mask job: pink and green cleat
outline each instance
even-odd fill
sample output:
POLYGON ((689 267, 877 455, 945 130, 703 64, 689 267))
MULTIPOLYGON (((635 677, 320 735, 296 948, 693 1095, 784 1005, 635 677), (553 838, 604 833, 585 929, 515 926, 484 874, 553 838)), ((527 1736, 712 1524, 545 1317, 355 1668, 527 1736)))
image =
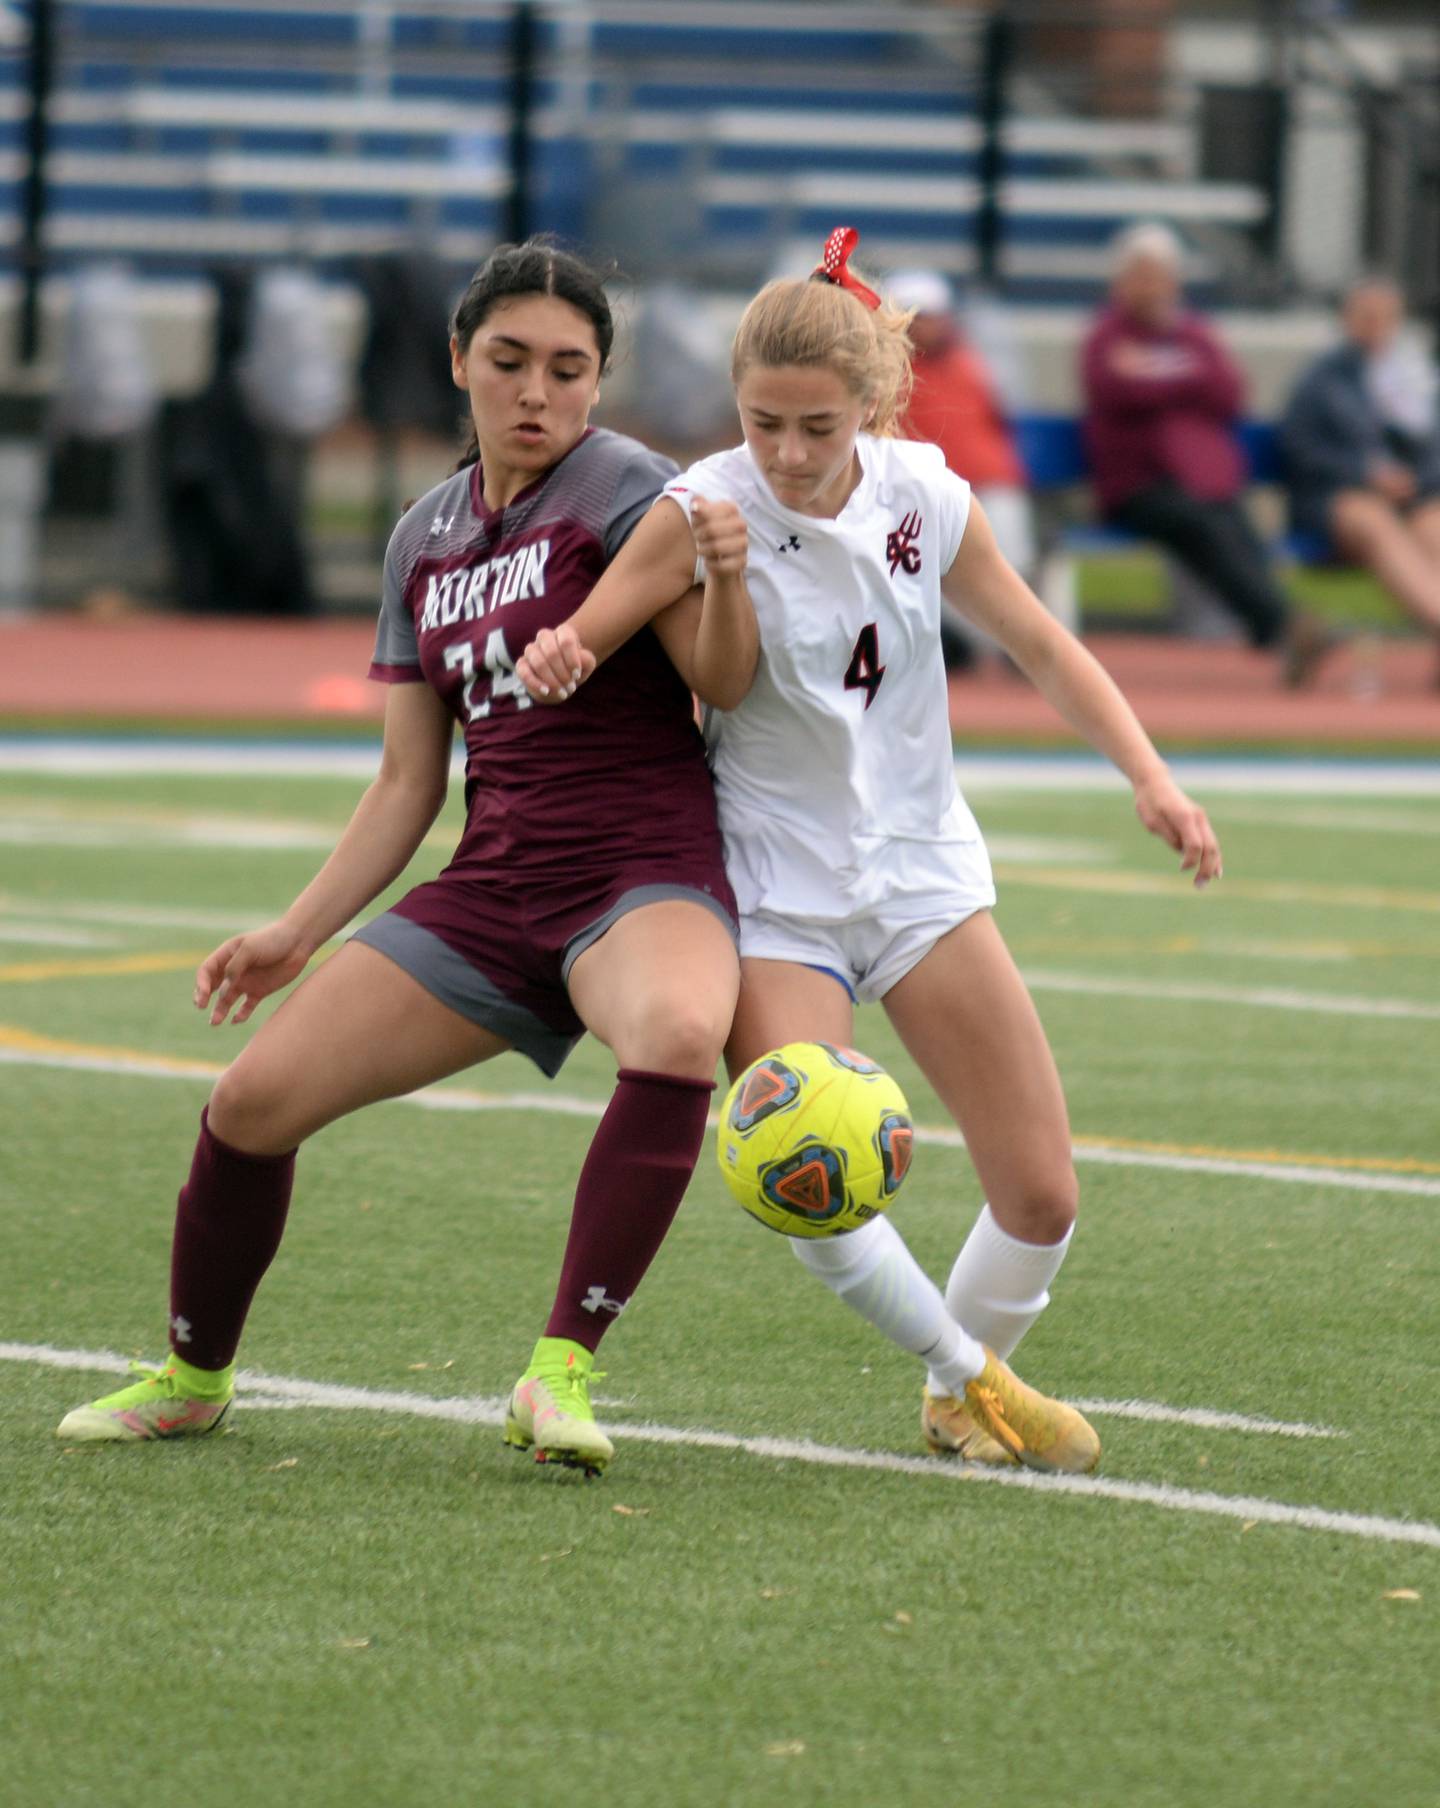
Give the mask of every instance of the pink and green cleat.
POLYGON ((505 1420, 504 1443, 520 1450, 533 1449, 536 1462, 582 1468, 588 1476, 599 1476, 613 1456, 613 1445, 595 1423, 588 1392, 590 1380, 597 1378, 591 1352, 571 1340, 543 1337, 537 1342, 530 1367, 513 1388, 505 1420))
POLYGON ((68 1413, 57 1428, 57 1437, 72 1442, 136 1442, 206 1434, 215 1431, 226 1417, 234 1396, 234 1366, 216 1372, 196 1369, 172 1354, 163 1368, 155 1369, 133 1362, 131 1369, 145 1378, 68 1413))

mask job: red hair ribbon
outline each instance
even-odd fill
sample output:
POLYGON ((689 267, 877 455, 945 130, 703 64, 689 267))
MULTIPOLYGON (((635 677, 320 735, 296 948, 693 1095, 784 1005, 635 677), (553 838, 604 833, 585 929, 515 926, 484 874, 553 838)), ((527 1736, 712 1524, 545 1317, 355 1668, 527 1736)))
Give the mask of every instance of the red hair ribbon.
POLYGON ((849 291, 871 309, 879 309, 882 304, 879 296, 849 270, 848 261, 858 243, 859 237, 858 230, 852 227, 837 227, 830 235, 826 242, 821 262, 812 273, 814 278, 835 284, 849 291))

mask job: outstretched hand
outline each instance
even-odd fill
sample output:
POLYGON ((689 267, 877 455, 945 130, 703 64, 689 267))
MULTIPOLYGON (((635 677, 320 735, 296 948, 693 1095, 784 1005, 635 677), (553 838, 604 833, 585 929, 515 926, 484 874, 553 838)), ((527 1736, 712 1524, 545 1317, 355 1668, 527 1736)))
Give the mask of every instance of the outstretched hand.
POLYGON ((532 699, 538 702, 555 704, 568 699, 580 685, 593 674, 597 664, 596 656, 583 646, 578 635, 569 622, 562 622, 556 629, 544 628, 528 644, 516 664, 516 672, 532 699))
POLYGON ((1135 808, 1143 825, 1181 855, 1181 871, 1195 871, 1194 884, 1199 890, 1223 875, 1222 859, 1218 839, 1205 811, 1182 791, 1169 776, 1165 775, 1135 788, 1135 808))
POLYGON ((263 928, 227 939, 197 969, 193 1001, 198 1010, 210 1009, 210 1026, 221 1026, 233 1008, 235 1026, 247 1021, 259 1003, 294 980, 303 971, 312 951, 300 934, 282 920, 263 928))

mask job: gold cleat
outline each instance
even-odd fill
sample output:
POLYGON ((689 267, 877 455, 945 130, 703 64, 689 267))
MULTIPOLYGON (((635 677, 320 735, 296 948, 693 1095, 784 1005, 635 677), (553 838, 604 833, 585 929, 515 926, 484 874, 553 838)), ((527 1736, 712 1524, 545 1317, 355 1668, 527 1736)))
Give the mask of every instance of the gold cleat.
POLYGON ((1002 1444, 975 1423, 964 1401, 953 1396, 932 1394, 927 1386, 923 1391, 921 1425, 922 1435, 930 1450, 938 1455, 955 1455, 966 1461, 998 1466, 1015 1466, 1018 1459, 1002 1444))
POLYGON ((1100 1439, 1084 1417, 1073 1407, 1048 1397, 1021 1381, 1005 1362, 986 1349, 986 1364, 980 1375, 965 1387, 964 1403, 976 1428, 990 1437, 1023 1466, 1041 1471, 1083 1474, 1095 1470, 1100 1458, 1100 1439))

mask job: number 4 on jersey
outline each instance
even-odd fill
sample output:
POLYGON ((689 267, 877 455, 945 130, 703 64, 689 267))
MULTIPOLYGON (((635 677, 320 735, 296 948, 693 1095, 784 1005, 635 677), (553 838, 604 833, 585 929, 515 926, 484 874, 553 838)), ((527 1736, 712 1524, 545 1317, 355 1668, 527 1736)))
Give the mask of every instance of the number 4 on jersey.
POLYGON ((868 710, 885 674, 886 667, 880 662, 876 622, 870 622, 863 627, 856 640, 844 679, 845 689, 862 689, 866 692, 864 708, 868 710))

